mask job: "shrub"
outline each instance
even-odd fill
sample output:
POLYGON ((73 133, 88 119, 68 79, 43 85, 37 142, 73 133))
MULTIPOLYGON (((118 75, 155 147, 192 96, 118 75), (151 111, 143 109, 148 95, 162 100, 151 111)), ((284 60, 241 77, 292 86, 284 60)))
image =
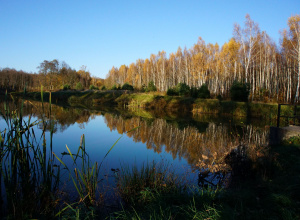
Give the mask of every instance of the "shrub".
POLYGON ((89 89, 92 90, 99 90, 99 88, 93 85, 90 85, 89 89))
POLYGON ((63 90, 67 90, 71 89, 70 85, 69 84, 65 84, 64 86, 63 84, 63 90))
POLYGON ((198 91, 198 98, 202 98, 205 99, 210 98, 210 90, 209 92, 208 88, 206 84, 203 84, 198 91))
POLYGON ((157 91, 157 90, 156 86, 155 86, 153 81, 149 82, 148 86, 145 90, 146 92, 157 91))
POLYGON ((143 87, 138 90, 141 92, 146 92, 146 87, 143 87))
POLYGON ((111 89, 112 90, 118 90, 117 86, 115 85, 113 85, 111 89))
POLYGON ((196 98, 198 98, 198 89, 195 87, 191 87, 190 92, 191 97, 196 98))
POLYGON ((141 92, 146 92, 147 87, 146 87, 144 83, 141 88, 138 90, 141 92))
POLYGON ((218 94, 216 98, 220 101, 224 100, 223 99, 223 98, 219 93, 219 96, 218 94))
POLYGON ((178 83, 175 88, 175 90, 180 96, 187 95, 190 93, 190 87, 185 83, 178 83))
POLYGON ((177 91, 173 88, 169 88, 167 91, 167 95, 170 96, 178 96, 179 95, 177 91))
POLYGON ((245 83, 234 81, 233 84, 230 89, 230 94, 231 100, 236 101, 246 102, 248 101, 248 97, 250 92, 250 85, 247 83, 245 83))
POLYGON ((122 90, 132 90, 130 91, 134 90, 133 86, 126 82, 122 87, 122 90))
POLYGON ((106 90, 107 88, 103 85, 101 89, 102 90, 106 90))
POLYGON ((77 83, 75 88, 77 89, 75 90, 83 90, 83 86, 82 86, 81 82, 79 82, 77 83))

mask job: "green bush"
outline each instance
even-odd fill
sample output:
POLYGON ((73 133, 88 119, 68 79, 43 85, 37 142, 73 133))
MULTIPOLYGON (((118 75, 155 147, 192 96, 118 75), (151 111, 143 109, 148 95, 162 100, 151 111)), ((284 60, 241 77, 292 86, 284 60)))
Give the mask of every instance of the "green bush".
POLYGON ((208 90, 208 86, 205 84, 203 84, 198 91, 198 98, 202 98, 205 99, 210 98, 210 91, 208 90))
POLYGON ((190 87, 185 83, 178 83, 175 88, 175 90, 180 96, 187 95, 190 93, 190 87))
POLYGON ((93 85, 90 85, 89 89, 92 90, 99 90, 99 88, 93 85))
POLYGON ((122 90, 129 90, 133 91, 134 90, 133 86, 126 82, 122 87, 122 90))
POLYGON ((149 82, 149 83, 146 89, 145 90, 146 92, 157 91, 157 90, 156 86, 155 86, 153 81, 149 82))
POLYGON ((113 85, 111 89, 112 90, 118 90, 118 87, 115 85, 113 85))
POLYGON ((146 87, 143 87, 138 90, 141 92, 146 92, 146 87))
POLYGON ((230 96, 232 101, 237 101, 246 102, 248 101, 248 97, 250 92, 250 85, 248 83, 244 83, 236 81, 234 81, 233 84, 230 89, 230 96))
MULTIPOLYGON (((187 84, 183 83, 178 83, 175 87, 171 88, 170 87, 167 91, 167 95, 172 96, 178 96, 189 95, 191 91, 190 87, 187 84)), ((195 89, 194 87, 193 89, 195 89)))
POLYGON ((67 90, 71 89, 70 85, 69 84, 65 84, 64 86, 63 84, 63 90, 67 90))
POLYGON ((83 90, 83 86, 82 86, 81 82, 79 82, 77 83, 75 88, 77 89, 75 90, 83 90))
POLYGON ((177 91, 173 88, 169 88, 167 91, 167 95, 170 96, 178 96, 179 95, 177 91))
POLYGON ((101 89, 102 90, 106 90, 107 88, 103 85, 101 89))
POLYGON ((191 87, 190 92, 191 97, 196 98, 198 98, 198 89, 195 87, 191 87))

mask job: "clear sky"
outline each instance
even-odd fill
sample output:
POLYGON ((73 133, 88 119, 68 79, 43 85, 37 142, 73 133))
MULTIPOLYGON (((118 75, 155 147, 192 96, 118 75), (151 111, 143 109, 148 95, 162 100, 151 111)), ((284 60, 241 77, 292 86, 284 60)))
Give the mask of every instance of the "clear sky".
POLYGON ((217 43, 221 46, 232 37, 234 23, 239 23, 242 27, 245 20, 245 16, 248 12, 254 21, 258 23, 261 30, 265 30, 275 42, 279 42, 280 36, 279 31, 287 27, 287 20, 292 15, 300 14, 300 0, 181 0, 175 1, 159 0, 118 0, 97 1, 83 0, 0 0, 0 68, 8 67, 29 72, 37 72, 37 66, 45 60, 57 59, 65 62, 77 70, 84 64, 93 76, 104 78, 113 65, 117 67, 123 64, 128 65, 140 58, 145 59, 163 49, 168 54, 176 51, 179 46, 190 48, 195 44, 200 36, 208 43, 217 43))

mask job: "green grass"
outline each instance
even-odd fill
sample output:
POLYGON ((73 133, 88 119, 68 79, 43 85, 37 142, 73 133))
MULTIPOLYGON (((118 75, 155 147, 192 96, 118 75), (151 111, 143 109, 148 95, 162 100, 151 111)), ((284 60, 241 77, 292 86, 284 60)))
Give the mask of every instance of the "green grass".
POLYGON ((149 103, 153 101, 155 96, 153 93, 134 93, 130 94, 124 94, 116 99, 116 102, 118 102, 118 104, 122 106, 124 105, 128 105, 132 107, 145 107, 146 103, 149 103))
POLYGON ((153 92, 151 93, 140 93, 124 94, 116 99, 116 102, 121 106, 127 106, 130 108, 128 109, 135 108, 143 108, 151 111, 155 111, 152 113, 161 115, 165 113, 166 112, 168 112, 172 114, 175 112, 189 112, 191 111, 191 107, 194 99, 189 97, 185 97, 165 96, 164 94, 157 92, 153 92))
POLYGON ((173 168, 166 164, 151 162, 143 165, 139 168, 135 165, 131 167, 123 165, 120 171, 117 172, 117 189, 123 201, 123 209, 114 213, 114 218, 119 219, 203 219, 207 218, 214 219, 218 219, 221 213, 213 203, 218 190, 206 189, 201 190, 196 188, 190 188, 185 179, 175 174, 173 168))
POLYGON ((123 165, 120 171, 117 176, 117 182, 118 190, 123 200, 130 204, 139 205, 143 206, 159 195, 161 196, 166 195, 175 191, 179 190, 178 187, 181 181, 174 173, 169 170, 168 166, 162 164, 158 164, 153 161, 152 163, 143 164, 139 169, 136 165, 130 167, 123 165))

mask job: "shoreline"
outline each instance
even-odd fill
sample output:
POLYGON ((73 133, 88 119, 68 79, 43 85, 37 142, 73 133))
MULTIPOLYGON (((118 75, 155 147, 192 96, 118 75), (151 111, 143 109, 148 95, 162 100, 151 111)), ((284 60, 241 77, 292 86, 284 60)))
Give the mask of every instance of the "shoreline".
MULTIPOLYGON (((191 113, 194 115, 205 114, 222 115, 227 116, 242 117, 259 118, 273 120, 277 119, 278 103, 243 102, 238 102, 227 100, 221 101, 217 99, 195 99, 191 97, 179 96, 168 96, 158 92, 140 93, 130 92, 126 90, 117 90, 99 91, 89 90, 83 91, 69 90, 67 91, 59 91, 51 92, 51 102, 54 104, 63 104, 75 107, 86 106, 87 108, 91 108, 103 105, 108 106, 115 106, 124 107, 132 109, 139 109, 150 110, 155 112, 166 111, 174 113, 191 113)), ((42 101, 41 96, 41 92, 27 92, 24 96, 23 92, 19 92, 10 94, 27 99, 31 99, 37 101, 42 101)), ((282 114, 288 116, 293 116, 293 106, 284 106, 282 109, 282 114)), ((49 92, 43 92, 43 101, 49 102, 49 92)))

